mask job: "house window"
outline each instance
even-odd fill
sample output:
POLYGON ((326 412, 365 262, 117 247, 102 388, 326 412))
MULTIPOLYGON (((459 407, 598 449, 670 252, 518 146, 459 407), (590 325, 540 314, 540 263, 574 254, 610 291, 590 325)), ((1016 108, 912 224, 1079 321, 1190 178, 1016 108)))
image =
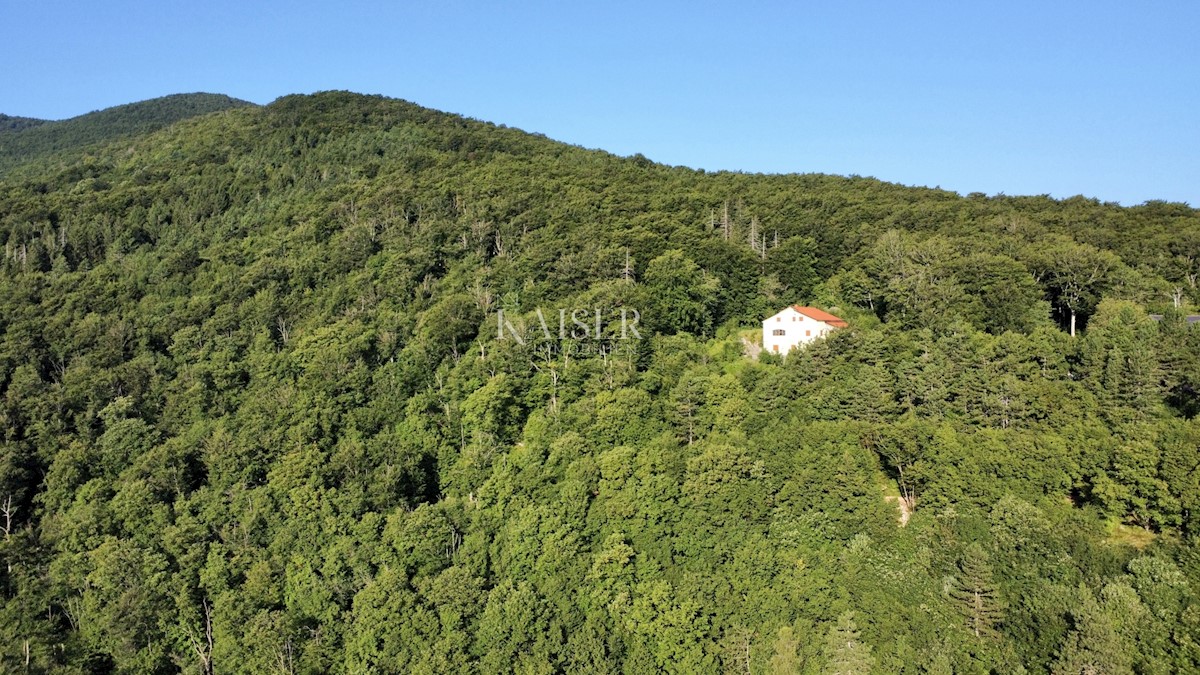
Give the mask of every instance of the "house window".
POLYGON ((782 318, 778 316, 777 315, 776 320, 777 322, 781 322, 782 318))
POLYGON ((774 329, 773 331, 773 335, 776 336, 781 336, 785 335, 786 331, 782 329, 774 329))
POLYGON ((775 345, 773 345, 773 350, 776 352, 780 351, 779 350, 779 345, 777 344, 775 345))
POLYGON ((806 337, 811 336, 811 330, 806 330, 805 333, 806 337))

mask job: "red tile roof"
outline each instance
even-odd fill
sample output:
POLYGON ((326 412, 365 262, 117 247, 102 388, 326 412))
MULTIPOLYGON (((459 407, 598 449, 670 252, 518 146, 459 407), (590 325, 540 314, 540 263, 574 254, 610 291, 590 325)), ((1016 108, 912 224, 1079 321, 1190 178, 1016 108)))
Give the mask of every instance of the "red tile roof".
POLYGON ((802 314, 812 319, 824 322, 835 327, 847 327, 847 322, 842 319, 817 308, 797 305, 793 305, 793 309, 802 314))

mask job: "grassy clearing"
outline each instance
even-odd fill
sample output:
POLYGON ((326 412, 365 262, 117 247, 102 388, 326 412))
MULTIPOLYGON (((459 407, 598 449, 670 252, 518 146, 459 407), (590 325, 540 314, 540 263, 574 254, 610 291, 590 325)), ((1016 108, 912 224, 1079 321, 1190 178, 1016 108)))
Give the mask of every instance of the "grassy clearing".
POLYGON ((1110 524, 1107 540, 1109 544, 1129 546, 1139 550, 1144 549, 1154 542, 1158 535, 1143 528, 1117 523, 1110 524))

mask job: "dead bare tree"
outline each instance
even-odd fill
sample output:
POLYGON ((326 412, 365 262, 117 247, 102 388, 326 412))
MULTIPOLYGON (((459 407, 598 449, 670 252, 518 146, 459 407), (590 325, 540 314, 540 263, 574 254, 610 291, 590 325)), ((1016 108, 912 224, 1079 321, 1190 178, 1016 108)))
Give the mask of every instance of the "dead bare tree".
POLYGON ((290 336, 290 329, 287 320, 282 317, 277 317, 276 324, 277 330, 282 344, 286 345, 290 336))
POLYGON ((204 615, 204 628, 202 636, 197 635, 193 627, 188 626, 188 640, 192 648, 201 662, 202 672, 208 675, 213 675, 212 653, 214 645, 212 611, 207 599, 203 599, 202 604, 204 615))
POLYGON ((1182 302, 1184 295, 1184 289, 1181 287, 1175 287, 1165 294, 1172 300, 1174 308, 1179 308, 1182 306, 1182 302))
POLYGON ((295 674, 292 638, 288 638, 283 646, 276 652, 280 672, 289 675, 295 674))
POLYGON ((4 521, 3 528, 6 541, 10 537, 12 529, 13 517, 19 507, 13 504, 13 497, 10 493, 0 505, 0 516, 2 516, 4 521))
POLYGON ((625 254, 625 261, 622 273, 622 280, 633 283, 634 279, 633 261, 629 249, 626 249, 625 254))

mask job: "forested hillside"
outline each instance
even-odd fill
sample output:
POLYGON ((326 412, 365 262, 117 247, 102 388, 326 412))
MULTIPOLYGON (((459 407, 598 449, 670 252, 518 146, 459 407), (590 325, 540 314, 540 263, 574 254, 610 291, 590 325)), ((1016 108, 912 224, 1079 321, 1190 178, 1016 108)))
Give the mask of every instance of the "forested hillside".
POLYGON ((115 107, 60 121, 50 121, 0 115, 0 175, 20 164, 46 158, 58 153, 77 151, 95 144, 154 131, 181 120, 218 111, 250 105, 250 103, 222 95, 196 93, 173 95, 115 107))
POLYGON ((41 120, 32 118, 18 117, 0 114, 0 138, 6 139, 11 138, 11 135, 29 128, 44 124, 46 120, 41 120))
POLYGON ((706 173, 609 155, 383 98, 331 92, 189 118, 156 131, 26 162, 0 180, 0 413, 4 435, 0 465, 0 671, 73 673, 952 673, 1170 673, 1200 670, 1200 330, 1184 320, 1200 302, 1200 211, 1170 202, 1126 208, 1082 198, 964 196, 853 177, 706 173), (797 301, 843 316, 850 326, 786 359, 742 354, 763 317, 797 301), (574 309, 604 313, 602 336, 570 324, 574 309), (623 310, 641 317, 634 337, 613 320, 623 310))

